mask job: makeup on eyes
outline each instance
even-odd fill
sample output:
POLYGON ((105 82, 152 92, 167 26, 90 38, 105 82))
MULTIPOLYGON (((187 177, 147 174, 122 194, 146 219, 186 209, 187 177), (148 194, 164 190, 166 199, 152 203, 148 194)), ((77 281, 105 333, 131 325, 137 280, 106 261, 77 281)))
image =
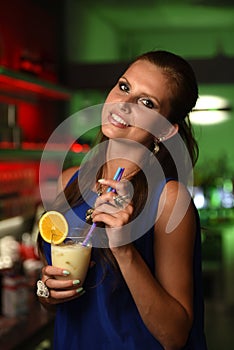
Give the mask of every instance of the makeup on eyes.
MULTIPOLYGON (((160 103, 156 97, 143 93, 139 95, 141 96, 137 98, 137 101, 139 101, 144 104, 147 108, 155 109, 159 110, 160 106, 160 103), (152 103, 152 107, 147 106, 147 104, 143 102, 146 101, 148 101, 152 103)), ((132 89, 131 85, 126 77, 125 78, 124 76, 119 79, 118 84, 119 89, 124 93, 130 93, 132 89), (125 90, 121 88, 121 85, 126 85, 126 86, 128 89, 128 91, 125 90)))
POLYGON ((121 85, 125 85, 129 90, 130 87, 129 83, 124 79, 123 81, 121 77, 118 82, 118 85, 121 91, 126 92, 128 91, 122 89, 121 86, 121 85))

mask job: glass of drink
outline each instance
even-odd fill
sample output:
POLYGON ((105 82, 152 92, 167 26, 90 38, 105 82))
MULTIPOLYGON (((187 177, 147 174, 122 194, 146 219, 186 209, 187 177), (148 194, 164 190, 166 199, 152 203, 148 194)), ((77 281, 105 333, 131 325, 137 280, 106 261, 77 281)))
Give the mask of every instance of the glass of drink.
POLYGON ((86 277, 90 262, 92 245, 89 242, 87 245, 83 245, 84 237, 80 236, 69 236, 62 242, 58 244, 53 243, 59 241, 52 235, 51 249, 52 265, 61 268, 70 272, 69 276, 56 276, 57 279, 69 279, 80 280, 80 285, 82 286, 86 277))

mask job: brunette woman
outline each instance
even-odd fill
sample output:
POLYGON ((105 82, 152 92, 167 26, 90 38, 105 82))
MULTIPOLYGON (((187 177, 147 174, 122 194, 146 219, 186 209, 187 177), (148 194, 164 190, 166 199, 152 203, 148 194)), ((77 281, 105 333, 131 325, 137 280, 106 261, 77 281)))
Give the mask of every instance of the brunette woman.
POLYGON ((41 279, 50 294, 40 299, 44 306, 56 309, 54 344, 55 350, 64 349, 75 350, 93 349, 97 350, 182 349, 206 350, 203 319, 203 301, 201 275, 201 243, 199 217, 187 187, 198 152, 197 145, 193 135, 188 115, 196 103, 198 96, 198 87, 192 68, 182 57, 166 51, 152 51, 142 55, 133 62, 120 78, 107 97, 102 110, 101 138, 94 154, 80 169, 67 169, 61 177, 61 190, 52 209, 63 212, 71 228, 79 224, 90 225, 93 221, 97 226, 93 238, 92 263, 83 287, 79 287, 79 281, 68 280, 62 281, 54 278, 68 271, 51 266, 50 245, 39 238, 39 246, 42 256, 45 260, 41 279), (118 166, 125 169, 121 182, 112 180, 118 166), (107 187, 111 187, 114 191, 106 192, 107 187))

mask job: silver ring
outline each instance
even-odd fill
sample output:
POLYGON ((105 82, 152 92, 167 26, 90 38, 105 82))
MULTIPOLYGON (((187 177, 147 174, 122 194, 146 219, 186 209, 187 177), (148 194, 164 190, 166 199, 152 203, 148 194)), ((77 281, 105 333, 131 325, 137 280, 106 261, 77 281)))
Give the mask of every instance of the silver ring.
POLYGON ((46 282, 50 279, 54 279, 52 277, 48 277, 45 281, 44 283, 47 288, 49 288, 46 284, 46 282))
POLYGON ((129 195, 125 195, 121 196, 122 195, 116 195, 118 196, 114 196, 113 199, 116 206, 122 208, 125 206, 123 205, 127 203, 127 199, 131 198, 130 197, 129 195))
POLYGON ((37 283, 37 296, 45 298, 48 298, 50 295, 48 287, 45 285, 46 284, 41 281, 43 280, 38 280, 37 283))

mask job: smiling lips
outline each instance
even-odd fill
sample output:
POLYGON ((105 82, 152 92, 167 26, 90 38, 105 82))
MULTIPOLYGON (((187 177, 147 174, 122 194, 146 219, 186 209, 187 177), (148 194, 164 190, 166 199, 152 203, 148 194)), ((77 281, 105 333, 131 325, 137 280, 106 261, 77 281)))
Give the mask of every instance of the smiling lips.
POLYGON ((124 128, 129 126, 129 124, 123 119, 118 115, 114 113, 110 113, 109 118, 108 118, 110 122, 111 123, 116 126, 121 127, 119 128, 124 128))

